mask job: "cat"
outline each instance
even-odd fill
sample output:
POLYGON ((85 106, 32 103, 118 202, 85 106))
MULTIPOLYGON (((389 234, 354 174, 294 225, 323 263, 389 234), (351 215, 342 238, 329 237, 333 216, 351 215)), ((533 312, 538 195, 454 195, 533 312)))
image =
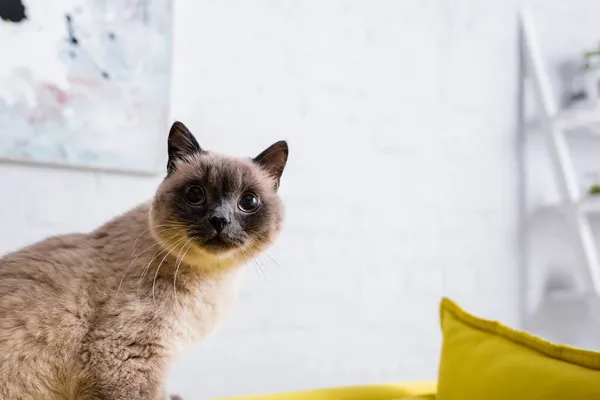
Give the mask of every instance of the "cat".
POLYGON ((175 122, 169 131, 167 173, 151 201, 141 205, 87 234, 72 234, 50 238, 0 258, 0 399, 21 400, 37 399, 64 400, 163 400, 168 398, 165 389, 165 378, 170 362, 187 346, 206 336, 227 314, 235 300, 241 267, 270 246, 282 228, 284 209, 277 192, 288 155, 288 144, 284 141, 276 142, 254 158, 237 158, 213 153, 201 148, 189 129, 180 122, 175 122))

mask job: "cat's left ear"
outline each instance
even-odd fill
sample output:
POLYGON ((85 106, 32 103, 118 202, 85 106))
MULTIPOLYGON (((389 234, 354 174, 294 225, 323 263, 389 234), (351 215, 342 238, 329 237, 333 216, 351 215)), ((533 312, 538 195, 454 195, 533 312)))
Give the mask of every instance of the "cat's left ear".
POLYGON ((286 141, 279 141, 270 146, 253 159, 253 161, 262 167, 275 181, 275 189, 279 188, 280 179, 286 164, 288 156, 288 146, 286 141))
POLYGON ((202 152, 201 148, 191 132, 182 122, 176 121, 172 126, 169 133, 168 142, 168 155, 167 172, 170 173, 175 169, 176 161, 193 154, 202 152))

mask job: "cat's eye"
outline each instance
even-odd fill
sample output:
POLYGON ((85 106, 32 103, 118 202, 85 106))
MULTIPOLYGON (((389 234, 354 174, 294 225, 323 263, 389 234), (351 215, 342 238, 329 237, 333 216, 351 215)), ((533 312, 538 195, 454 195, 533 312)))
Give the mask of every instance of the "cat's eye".
POLYGON ((254 212, 258 210, 260 206, 260 201, 258 197, 254 194, 249 192, 247 192, 241 195, 238 202, 238 208, 242 211, 246 213, 250 213, 254 212))
POLYGON ((205 202, 206 198, 205 192, 203 188, 197 185, 191 185, 186 188, 185 193, 185 197, 188 203, 195 205, 199 205, 205 202))

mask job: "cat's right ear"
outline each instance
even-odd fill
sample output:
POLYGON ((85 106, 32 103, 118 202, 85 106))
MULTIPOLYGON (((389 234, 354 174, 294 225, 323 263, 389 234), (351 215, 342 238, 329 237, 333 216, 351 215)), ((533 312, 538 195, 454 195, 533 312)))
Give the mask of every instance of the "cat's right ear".
POLYGON ((202 152, 201 148, 191 132, 182 122, 176 121, 172 126, 169 133, 168 142, 168 154, 167 173, 170 174, 175 169, 176 161, 183 159, 190 155, 202 152))

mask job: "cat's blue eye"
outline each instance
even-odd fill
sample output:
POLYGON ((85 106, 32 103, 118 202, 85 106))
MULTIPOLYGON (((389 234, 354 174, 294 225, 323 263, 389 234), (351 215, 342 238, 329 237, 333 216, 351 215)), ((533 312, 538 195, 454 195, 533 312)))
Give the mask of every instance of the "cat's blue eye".
POLYGON ((250 213, 254 212, 258 210, 260 206, 260 201, 258 197, 254 194, 249 192, 247 192, 241 195, 238 202, 238 207, 241 211, 246 213, 250 213))
POLYGON ((185 197, 187 202, 192 205, 199 205, 203 204, 206 200, 206 196, 205 192, 203 188, 197 185, 191 185, 186 188, 185 193, 185 197))

